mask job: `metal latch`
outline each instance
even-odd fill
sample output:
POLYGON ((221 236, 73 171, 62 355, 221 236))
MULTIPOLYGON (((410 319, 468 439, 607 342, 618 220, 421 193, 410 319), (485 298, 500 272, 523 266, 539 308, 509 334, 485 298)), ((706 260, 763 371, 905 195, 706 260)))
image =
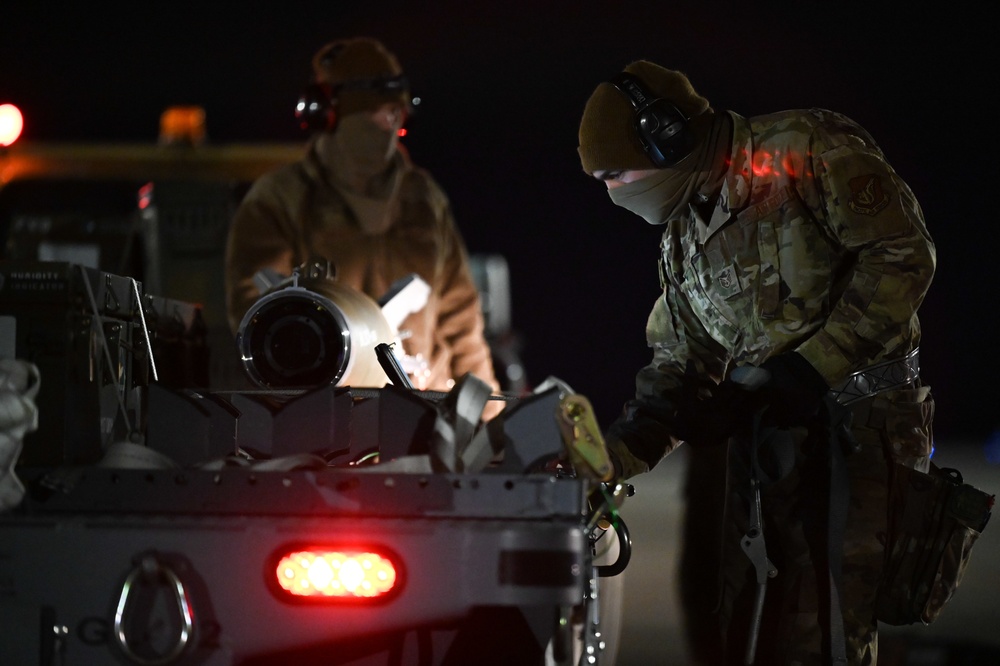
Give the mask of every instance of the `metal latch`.
POLYGON ((596 421, 591 404, 585 396, 578 394, 567 394, 561 400, 558 407, 557 419, 563 440, 567 447, 571 463, 578 472, 602 482, 610 481, 614 476, 614 468, 607 451, 605 441, 596 421))

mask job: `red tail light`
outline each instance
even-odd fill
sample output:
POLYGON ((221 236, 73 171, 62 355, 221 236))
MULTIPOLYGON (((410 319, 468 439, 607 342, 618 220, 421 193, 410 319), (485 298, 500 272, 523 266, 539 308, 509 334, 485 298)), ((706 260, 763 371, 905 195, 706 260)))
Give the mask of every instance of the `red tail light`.
POLYGON ((293 598, 304 599, 370 599, 383 598, 395 592, 400 582, 400 567, 394 557, 387 553, 369 549, 312 547, 293 549, 279 554, 273 571, 279 589, 293 598))

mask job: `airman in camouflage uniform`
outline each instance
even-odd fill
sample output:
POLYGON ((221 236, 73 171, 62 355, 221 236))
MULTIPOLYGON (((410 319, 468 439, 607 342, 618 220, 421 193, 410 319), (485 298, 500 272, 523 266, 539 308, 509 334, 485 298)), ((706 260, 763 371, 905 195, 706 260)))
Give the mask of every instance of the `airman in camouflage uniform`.
POLYGON ((734 112, 716 112, 681 73, 639 60, 613 81, 600 84, 588 100, 581 123, 579 152, 585 172, 606 182, 613 202, 664 228, 658 267, 663 294, 654 303, 646 328, 653 361, 637 373, 636 394, 606 433, 615 464, 626 479, 649 470, 683 441, 708 446, 729 442, 729 454, 713 469, 727 487, 724 516, 700 515, 698 506, 689 506, 689 518, 715 526, 723 519, 718 605, 728 662, 743 663, 753 614, 755 570, 739 543, 749 529, 751 446, 757 446, 767 555, 779 573, 768 582, 756 653, 758 664, 822 664, 843 653, 851 664, 875 664, 878 640, 872 606, 884 554, 879 534, 885 530, 888 461, 895 460, 920 469, 928 465, 931 443, 932 397, 917 375, 916 352, 920 336, 917 312, 934 274, 935 250, 915 197, 865 130, 842 114, 820 109, 785 111, 747 119, 734 112), (829 473, 817 475, 815 461, 845 460, 849 485, 845 524, 836 532, 816 516, 817 506, 834 506, 829 473), (758 384, 736 382, 737 369, 758 369, 758 384), (830 575, 842 577, 842 585, 823 588, 830 575))

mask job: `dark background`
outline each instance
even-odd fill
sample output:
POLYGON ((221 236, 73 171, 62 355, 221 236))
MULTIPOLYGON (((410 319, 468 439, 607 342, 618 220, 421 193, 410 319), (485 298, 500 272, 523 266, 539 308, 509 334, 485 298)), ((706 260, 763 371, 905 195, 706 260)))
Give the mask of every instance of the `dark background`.
POLYGON ((514 327, 520 332, 529 378, 536 383, 553 374, 591 398, 601 423, 607 425, 633 390, 633 374, 650 357, 644 341, 645 318, 658 290, 656 266, 659 230, 611 204, 602 186, 582 174, 576 154, 576 132, 583 105, 596 85, 640 57, 686 72, 715 107, 750 115, 797 107, 819 106, 843 112, 867 127, 921 202, 938 251, 938 272, 923 308, 922 374, 937 395, 937 438, 983 441, 999 424, 993 378, 1000 368, 992 343, 1000 318, 996 310, 993 211, 996 181, 995 75, 990 54, 998 38, 984 16, 960 13, 960 5, 884 8, 876 3, 576 2, 379 2, 217 3, 154 3, 53 5, 8 1, 0 14, 0 102, 15 102, 26 115, 25 141, 155 141, 160 111, 172 104, 199 104, 206 109, 210 142, 300 141, 291 110, 309 74, 308 61, 321 44, 336 38, 361 34, 379 38, 397 54, 423 102, 405 141, 415 161, 430 170, 448 192, 470 252, 504 254, 511 267, 514 327))

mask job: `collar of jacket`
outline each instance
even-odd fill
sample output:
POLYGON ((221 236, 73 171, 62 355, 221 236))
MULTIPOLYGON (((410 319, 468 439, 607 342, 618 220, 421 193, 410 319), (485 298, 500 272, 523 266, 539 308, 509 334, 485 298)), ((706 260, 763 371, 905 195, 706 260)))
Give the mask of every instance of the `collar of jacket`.
POLYGON ((753 180, 753 156, 754 152, 753 135, 749 120, 732 111, 727 111, 732 121, 733 127, 733 136, 731 152, 731 162, 722 199, 728 213, 736 213, 747 205, 752 188, 753 180))
POLYGON ((752 166, 753 138, 749 121, 733 111, 726 111, 730 118, 732 126, 732 141, 730 151, 730 165, 725 178, 725 182, 711 211, 711 215, 708 220, 704 220, 696 208, 692 207, 693 213, 696 223, 697 242, 703 243, 734 217, 736 213, 746 206, 750 195, 753 175, 752 166))

